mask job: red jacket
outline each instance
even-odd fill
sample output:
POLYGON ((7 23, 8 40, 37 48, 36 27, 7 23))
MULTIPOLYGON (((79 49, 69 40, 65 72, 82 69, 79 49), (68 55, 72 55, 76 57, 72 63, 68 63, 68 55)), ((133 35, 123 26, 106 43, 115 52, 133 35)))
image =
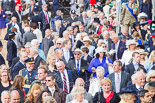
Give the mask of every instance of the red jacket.
POLYGON ((96 5, 96 0, 90 0, 91 8, 94 7, 95 3, 96 5))
POLYGON ((19 6, 19 11, 21 11, 22 5, 22 4, 21 0, 15 0, 16 4, 16 6, 19 6))

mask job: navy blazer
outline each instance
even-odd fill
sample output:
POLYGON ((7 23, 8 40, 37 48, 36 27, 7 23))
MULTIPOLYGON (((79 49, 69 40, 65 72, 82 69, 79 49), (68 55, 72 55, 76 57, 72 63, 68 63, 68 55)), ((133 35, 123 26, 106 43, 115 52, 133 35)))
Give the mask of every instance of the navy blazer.
MULTIPOLYGON (((118 59, 121 59, 123 54, 126 49, 126 47, 125 42, 121 41, 119 43, 117 54, 118 59)), ((112 43, 111 45, 111 49, 115 50, 115 43, 112 43)), ((116 53, 114 53, 113 56, 113 61, 117 60, 116 59, 116 53)))
MULTIPOLYGON (((130 80, 130 78, 129 73, 122 71, 121 72, 121 79, 120 88, 124 88, 128 85, 127 84, 130 80)), ((111 89, 113 92, 116 92, 115 81, 115 73, 111 73, 113 74, 108 75, 108 77, 111 81, 112 82, 111 89)))
MULTIPOLYGON (((67 70, 68 78, 69 80, 70 92, 71 90, 72 89, 76 79, 75 76, 72 75, 72 70, 67 70)), ((59 71, 54 71, 55 73, 54 74, 56 75, 54 75, 56 79, 56 83, 57 83, 59 88, 63 89, 63 81, 61 77, 61 75, 59 71)))
MULTIPOLYGON (((42 25, 42 29, 45 29, 46 27, 47 22, 46 21, 46 17, 43 11, 42 10, 39 14, 39 16, 41 19, 42 25)), ((48 14, 48 12, 46 13, 48 14)), ((48 15, 48 16, 49 16, 50 15, 48 15)), ((50 24, 50 21, 49 22, 50 24)))
MULTIPOLYGON (((90 63, 92 59, 93 58, 89 55, 88 54, 86 62, 87 61, 90 65, 90 63)), ((84 56, 80 57, 83 59, 84 59, 84 56)))
POLYGON ((13 40, 8 40, 7 47, 7 61, 12 61, 13 59, 13 58, 17 57, 17 49, 16 45, 13 40))
POLYGON ((79 75, 78 75, 76 67, 75 59, 71 59, 73 60, 70 60, 66 66, 67 69, 72 70, 73 70, 72 73, 75 77, 76 78, 80 77, 83 78, 84 81, 88 81, 90 74, 88 72, 88 64, 86 60, 81 59, 81 64, 80 68, 79 75))
POLYGON ((35 60, 34 69, 35 70, 39 67, 40 63, 43 59, 38 55, 35 59, 34 62, 35 60))
POLYGON ((2 55, 0 53, 0 66, 3 64, 5 64, 5 61, 2 55))
MULTIPOLYGON (((128 73, 129 73, 130 77, 134 74, 135 70, 136 71, 134 67, 133 62, 129 63, 131 64, 126 65, 125 71, 128 73)), ((144 65, 139 64, 139 67, 144 65)))
MULTIPOLYGON (((17 18, 17 22, 20 22, 20 17, 18 17, 22 15, 20 13, 20 10, 19 13, 20 15, 18 15, 18 14, 15 10, 12 15, 12 17, 16 17, 17 18)), ((21 18, 22 18, 23 17, 21 17, 21 18)))
POLYGON ((19 71, 23 69, 24 67, 25 69, 25 65, 23 65, 19 60, 11 70, 11 74, 10 72, 11 76, 11 79, 14 80, 15 76, 19 74, 19 71))
MULTIPOLYGON (((74 55, 72 51, 70 49, 69 53, 70 51, 70 57, 68 62, 73 59, 74 59, 74 55)), ((66 66, 67 62, 67 60, 66 62, 64 55, 62 58, 62 60, 66 66)), ((63 50, 63 49, 62 48, 62 50, 63 50)))
POLYGON ((34 9, 36 6, 37 5, 33 5, 33 9, 31 13, 31 10, 32 4, 29 8, 28 18, 29 17, 35 16, 34 15, 34 9))

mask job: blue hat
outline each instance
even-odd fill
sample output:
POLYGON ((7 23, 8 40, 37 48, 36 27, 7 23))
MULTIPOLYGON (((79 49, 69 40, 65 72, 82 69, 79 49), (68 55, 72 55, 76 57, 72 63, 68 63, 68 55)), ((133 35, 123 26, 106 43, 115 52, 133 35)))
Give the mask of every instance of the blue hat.
POLYGON ((122 88, 119 94, 121 95, 122 94, 127 93, 131 93, 136 95, 136 91, 134 91, 134 90, 127 87, 126 88, 122 88))
POLYGON ((0 47, 3 47, 1 40, 0 42, 0 47))
POLYGON ((96 5, 94 5, 94 9, 96 9, 97 8, 98 10, 98 6, 96 5))
POLYGON ((62 20, 62 23, 66 23, 67 21, 66 20, 62 20))
POLYGON ((74 29, 79 26, 77 25, 76 25, 72 27, 74 28, 72 29, 74 29))
POLYGON ((76 14, 76 11, 75 10, 71 10, 70 14, 71 13, 72 14, 76 14))
POLYGON ((35 62, 34 63, 34 58, 29 58, 24 61, 25 63, 34 64, 35 62))

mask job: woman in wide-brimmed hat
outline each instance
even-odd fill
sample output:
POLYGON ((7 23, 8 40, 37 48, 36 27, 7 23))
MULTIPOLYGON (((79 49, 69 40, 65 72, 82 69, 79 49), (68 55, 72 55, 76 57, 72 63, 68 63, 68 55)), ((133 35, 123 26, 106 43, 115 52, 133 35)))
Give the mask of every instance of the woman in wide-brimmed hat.
MULTIPOLYGON (((92 58, 93 56, 93 55, 95 48, 94 46, 90 45, 92 41, 88 36, 86 36, 83 38, 84 47, 85 46, 89 49, 89 53, 88 53, 92 58)), ((82 49, 83 47, 83 46, 81 47, 82 49)))
POLYGON ((152 51, 149 57, 149 59, 145 62, 145 66, 144 66, 148 73, 155 64, 155 50, 153 51, 152 51))
POLYGON ((143 49, 139 49, 138 52, 139 50, 140 58, 140 64, 144 66, 145 64, 146 59, 147 61, 147 56, 149 53, 144 51, 143 49))
POLYGON ((95 55, 93 55, 97 57, 93 58, 89 65, 88 70, 88 72, 93 73, 93 77, 96 78, 96 69, 98 66, 102 66, 104 68, 105 72, 104 78, 105 77, 109 74, 108 67, 108 66, 112 66, 112 62, 113 63, 111 59, 107 57, 106 58, 106 53, 107 51, 102 47, 98 47, 95 51, 95 55))
POLYGON ((133 39, 134 40, 130 40, 126 41, 126 48, 128 48, 128 49, 124 51, 121 61, 122 61, 122 64, 128 65, 130 62, 132 58, 132 55, 136 48, 136 46, 138 43, 133 39))

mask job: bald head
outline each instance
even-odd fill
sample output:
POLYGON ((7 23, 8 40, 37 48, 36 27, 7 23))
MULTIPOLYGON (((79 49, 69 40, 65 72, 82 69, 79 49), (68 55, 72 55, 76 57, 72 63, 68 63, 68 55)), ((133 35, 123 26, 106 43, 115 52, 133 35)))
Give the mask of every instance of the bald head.
POLYGON ((81 78, 77 78, 75 82, 75 86, 78 86, 85 87, 85 83, 83 79, 81 78))
POLYGON ((12 17, 11 19, 13 23, 17 23, 17 18, 16 17, 12 17))
POLYGON ((20 96, 18 91, 17 90, 13 90, 10 95, 11 97, 11 103, 20 103, 20 96))

